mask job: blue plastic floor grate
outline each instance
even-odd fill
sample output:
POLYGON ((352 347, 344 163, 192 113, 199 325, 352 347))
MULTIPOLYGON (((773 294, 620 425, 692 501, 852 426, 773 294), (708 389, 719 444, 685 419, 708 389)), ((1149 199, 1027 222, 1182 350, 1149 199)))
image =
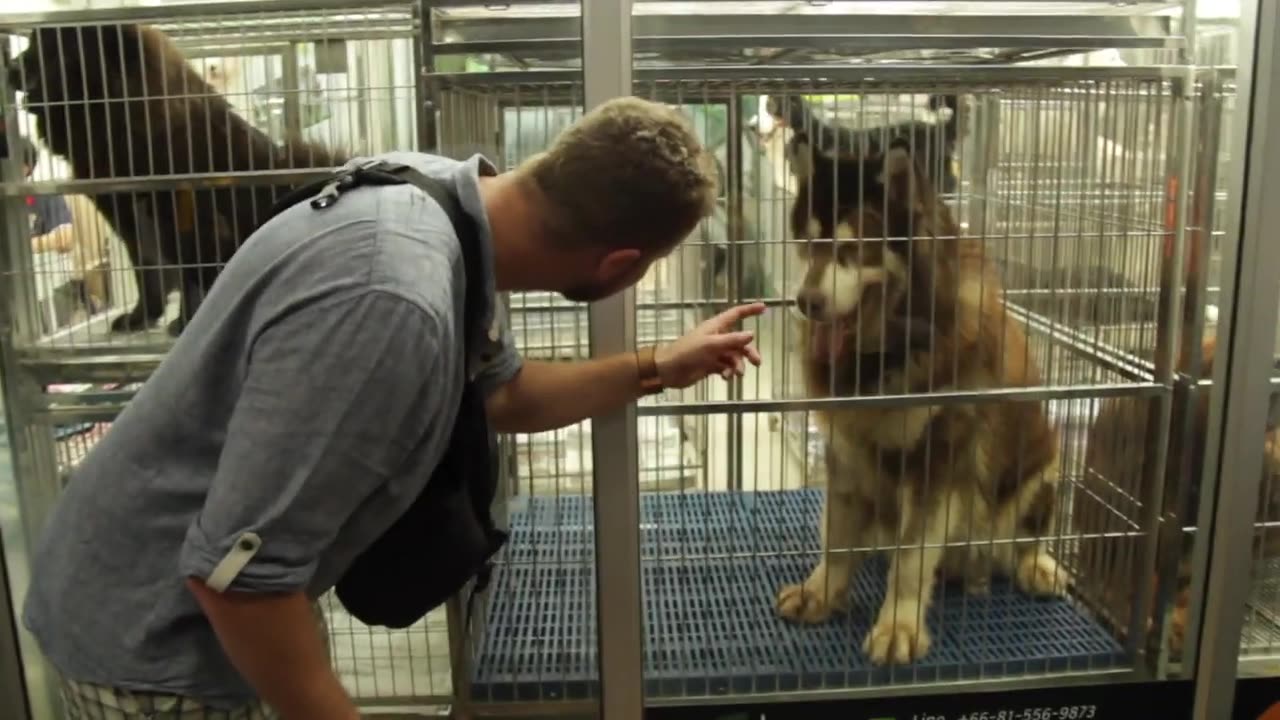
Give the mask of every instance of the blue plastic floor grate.
MULTIPOLYGON (((1017 592, 1005 581, 994 579, 989 597, 976 597, 951 584, 938 589, 929 619, 933 642, 930 652, 920 663, 882 669, 871 665, 860 649, 883 597, 887 564, 879 557, 866 563, 853 584, 849 613, 819 626, 795 626, 776 617, 773 604, 779 587, 805 578, 817 556, 820 490, 749 493, 696 493, 644 495, 641 504, 642 577, 646 639, 644 664, 647 692, 653 697, 717 695, 1014 676, 1022 674, 1111 668, 1127 662, 1125 653, 1109 632, 1072 601, 1035 599, 1017 592)), ((596 693, 595 568, 590 498, 529 499, 511 518, 512 539, 494 576, 485 632, 478 646, 472 681, 473 696, 480 701, 543 700, 588 697, 596 693)))
POLYGON ((1247 654, 1274 654, 1275 647, 1280 646, 1280 558, 1268 558, 1259 563, 1255 570, 1243 629, 1242 650, 1247 654))

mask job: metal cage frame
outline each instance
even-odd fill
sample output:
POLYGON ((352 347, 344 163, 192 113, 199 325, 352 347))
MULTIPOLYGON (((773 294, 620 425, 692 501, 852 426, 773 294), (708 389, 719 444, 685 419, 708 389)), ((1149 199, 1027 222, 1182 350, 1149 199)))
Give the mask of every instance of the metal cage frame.
MULTIPOLYGON (((622 491, 594 494, 599 697, 523 708, 540 712, 597 711, 607 717, 639 717, 644 704, 638 428, 642 419, 808 410, 823 406, 868 406, 902 402, 955 403, 997 399, 1129 395, 1153 400, 1148 447, 1153 463, 1139 568, 1172 568, 1176 535, 1196 532, 1189 649, 1197 682, 1197 718, 1225 717, 1234 681, 1247 584, 1229 570, 1250 540, 1236 517, 1257 514, 1255 485, 1217 482, 1219 477, 1258 476, 1249 440, 1264 414, 1252 381, 1269 376, 1277 320, 1280 283, 1263 270, 1279 263, 1264 230, 1280 223, 1257 189, 1276 172, 1276 148, 1257 130, 1275 113, 1275 95, 1259 80, 1278 67, 1276 7, 1257 2, 1242 2, 1241 47, 1257 50, 1256 63, 1235 69, 1195 65, 1195 12, 1184 13, 1181 28, 1166 15, 1144 19, 1085 15, 1057 25, 1034 16, 1019 17, 986 44, 1012 49, 974 57, 981 21, 957 16, 920 36, 919 26, 896 16, 877 20, 856 33, 824 33, 820 18, 799 15, 767 28, 747 14, 686 23, 676 32, 669 17, 633 13, 632 0, 595 0, 583 4, 581 19, 534 16, 499 22, 447 12, 477 3, 458 0, 402 0, 405 15, 381 27, 320 32, 369 38, 412 37, 419 74, 413 97, 419 150, 459 152, 441 126, 443 113, 469 91, 492 97, 525 86, 586 108, 641 89, 671 100, 681 87, 697 86, 702 96, 728 102, 730 128, 741 129, 744 119, 734 103, 744 88, 873 89, 877 86, 997 86, 1015 81, 1050 84, 1077 78, 1168 82, 1176 108, 1173 171, 1214 195, 1190 224, 1201 190, 1179 194, 1172 255, 1161 265, 1157 349, 1152 358, 1138 358, 1102 343, 1089 344, 1024 308, 1030 327, 1128 378, 1127 385, 1044 388, 1030 391, 828 400, 746 399, 738 387, 725 399, 647 401, 592 422, 593 486, 613 485, 622 491), (1231 339, 1210 380, 1173 369, 1177 345, 1202 336, 1206 303, 1215 296, 1223 310, 1218 332, 1231 339), (1088 49, 1117 47, 1179 54, 1177 62, 1122 68, 1072 68, 1010 64, 1088 49), (1212 399, 1211 438, 1204 469, 1191 467, 1186 456, 1163 460, 1170 433, 1188 434, 1187 408, 1206 391, 1212 399), (463 72, 439 69, 449 55, 487 53, 533 65, 534 69, 463 72), (1199 479, 1202 496, 1199 518, 1183 527, 1166 518, 1166 493, 1177 500, 1199 479), (1225 237, 1221 289, 1215 292, 1205 262, 1184 273, 1187 253, 1204 258, 1212 234, 1225 237), (833 44, 884 53, 874 63, 838 66, 813 51, 833 44), (1235 158, 1256 152, 1247 174, 1229 171, 1230 192, 1221 191, 1218 137, 1225 136, 1235 158), (794 44, 760 64, 740 63, 745 48, 794 44), (1223 120, 1223 86, 1238 83, 1240 111, 1223 120), (918 55, 919 50, 970 52, 968 65, 953 65, 956 55, 918 55), (633 61, 633 53, 658 54, 660 61, 633 61), (699 48, 707 55, 700 65, 688 58, 699 48)), ((26 538, 34 537, 60 489, 52 426, 110 421, 163 356, 165 345, 45 347, 14 331, 14 299, 27 291, 16 277, 29 252, 0 252, 0 323, 7 333, 0 347, 0 368, 26 538), (116 389, 46 393, 49 383, 117 383, 116 389)), ((333 0, 278 0, 274 2, 232 2, 0 17, 0 31, 54 21, 147 20, 242 14, 259 10, 336 10, 350 4, 333 0)), ((146 181, 79 180, 42 183, 0 182, 7 235, 22 237, 17 201, 24 194, 226 183, 268 183, 315 175, 304 171, 265 171, 222 177, 169 177, 146 181)), ((447 606, 451 691, 426 696, 369 698, 373 704, 450 705, 463 715, 510 714, 516 705, 473 703, 469 686, 475 629, 463 627, 463 610, 456 599, 447 606)), ((655 309, 632 289, 587 308, 590 354, 625 352, 646 335, 637 314, 655 309)), ((1151 677, 1190 676, 1193 667, 1170 665, 1162 651, 1139 647, 1139 613, 1133 613, 1128 634, 1136 661, 1124 672, 1052 679, 1056 682, 1101 682, 1151 677)), ((806 693, 806 697, 946 691, 955 685, 911 685, 806 693)), ((1166 583, 1142 583, 1133 606, 1167 605, 1172 592, 1166 583)), ((728 204, 739 203, 741 151, 727 151, 728 204)), ((263 47, 316 37, 296 28, 263 33, 263 47)), ((1046 682, 1039 677, 983 683, 982 687, 1016 687, 1046 682)), ((33 687, 33 708, 56 708, 56 698, 33 687)), ((0 685, 9 679, 5 642, 0 642, 0 685)), ((1195 8, 1193 0, 1132 4, 1195 8)), ((177 37, 201 32, 201 26, 177 23, 177 37)), ((1168 632, 1160 612, 1152 637, 1168 632)), ((491 136, 464 139, 485 146, 491 136)), ((519 10, 531 0, 503 3, 519 10)), ((740 294, 732 280, 728 300, 740 294)), ((697 697, 661 702, 700 702, 697 697)))

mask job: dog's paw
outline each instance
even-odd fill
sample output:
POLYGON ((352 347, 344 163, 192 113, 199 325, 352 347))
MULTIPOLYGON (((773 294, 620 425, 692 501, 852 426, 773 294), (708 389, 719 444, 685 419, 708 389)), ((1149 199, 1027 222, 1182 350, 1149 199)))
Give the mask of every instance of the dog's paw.
POLYGON ((835 613, 835 603, 828 598, 824 588, 812 588, 809 583, 786 586, 779 592, 776 603, 776 608, 779 615, 788 620, 809 624, 823 623, 835 613))
POLYGON ((964 578, 964 589, 967 594, 976 597, 988 597, 991 593, 991 579, 989 575, 982 575, 978 576, 972 576, 964 578))
POLYGON ((874 665, 897 664, 907 664, 918 660, 925 656, 930 648, 931 640, 928 630, 923 623, 911 618, 890 617, 880 619, 870 631, 863 643, 863 650, 874 665))
POLYGON ((1023 592, 1033 595, 1049 595, 1060 596, 1065 595, 1071 578, 1066 570, 1060 566, 1053 557, 1041 552, 1024 555, 1019 562, 1016 574, 1017 585, 1023 592))
POLYGON ((118 317, 111 323, 111 331, 119 333, 131 333, 144 331, 149 329, 152 325, 154 321, 146 316, 146 314, 135 309, 134 311, 118 317))

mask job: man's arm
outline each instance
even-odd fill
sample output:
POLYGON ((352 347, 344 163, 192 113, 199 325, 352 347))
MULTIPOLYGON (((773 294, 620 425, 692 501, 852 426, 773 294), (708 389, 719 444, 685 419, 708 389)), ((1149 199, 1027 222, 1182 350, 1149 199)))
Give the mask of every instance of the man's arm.
POLYGON ((489 396, 486 405, 494 430, 505 433, 530 433, 564 427, 587 418, 596 417, 621 407, 640 397, 639 367, 635 353, 622 353, 605 358, 571 362, 553 362, 525 360, 518 374, 509 382, 496 388, 489 396))
POLYGON ((69 252, 73 245, 73 225, 68 223, 59 226, 46 233, 32 237, 32 252, 57 252, 62 253, 69 252))
POLYGON ((224 649, 238 669, 283 718, 327 718, 356 720, 361 717, 328 662, 310 603, 303 593, 260 594, 241 592, 217 593, 198 579, 188 578, 187 583, 216 632, 224 649))
MULTIPOLYGON (((529 433, 551 430, 614 411, 641 396, 639 360, 635 352, 627 352, 608 357, 574 362, 526 361, 512 379, 491 391, 486 406, 495 431, 529 433)), ((655 358, 664 387, 684 388, 714 373, 726 377, 743 372, 744 359, 758 365, 760 361, 757 351, 750 344, 755 334, 749 331, 734 331, 733 327, 742 319, 763 313, 764 305, 754 304, 732 308, 705 322, 675 342, 656 349, 655 358)))
POLYGON ((353 512, 399 470, 408 455, 444 416, 433 404, 440 394, 425 392, 437 366, 438 325, 419 307, 393 295, 367 291, 290 311, 270 324, 254 339, 246 376, 232 415, 216 473, 202 511, 189 528, 178 568, 209 620, 229 660, 257 693, 287 720, 348 720, 359 716, 327 662, 306 593, 321 558, 353 512))
POLYGON ((45 232, 32 238, 32 252, 69 252, 73 245, 73 218, 69 205, 64 197, 57 195, 44 195, 35 197, 35 211, 39 219, 39 225, 45 232))

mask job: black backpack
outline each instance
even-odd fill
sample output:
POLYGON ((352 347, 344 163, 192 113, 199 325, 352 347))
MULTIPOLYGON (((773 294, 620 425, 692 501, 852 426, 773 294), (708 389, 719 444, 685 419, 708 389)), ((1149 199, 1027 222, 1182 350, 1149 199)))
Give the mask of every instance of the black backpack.
MULTIPOLYGON (((488 424, 483 395, 475 380, 468 377, 447 450, 422 492, 392 525, 354 560, 334 589, 348 613, 367 625, 402 629, 419 620, 475 579, 471 600, 487 586, 494 556, 506 542, 508 535, 495 526, 490 507, 497 490, 496 446, 488 424)), ((291 191, 273 206, 267 219, 308 198, 313 209, 320 211, 338 202, 343 192, 361 186, 412 184, 433 198, 446 211, 461 245, 467 282, 464 304, 466 358, 470 359, 489 332, 478 313, 485 303, 476 226, 448 186, 405 165, 374 160, 291 191)))

